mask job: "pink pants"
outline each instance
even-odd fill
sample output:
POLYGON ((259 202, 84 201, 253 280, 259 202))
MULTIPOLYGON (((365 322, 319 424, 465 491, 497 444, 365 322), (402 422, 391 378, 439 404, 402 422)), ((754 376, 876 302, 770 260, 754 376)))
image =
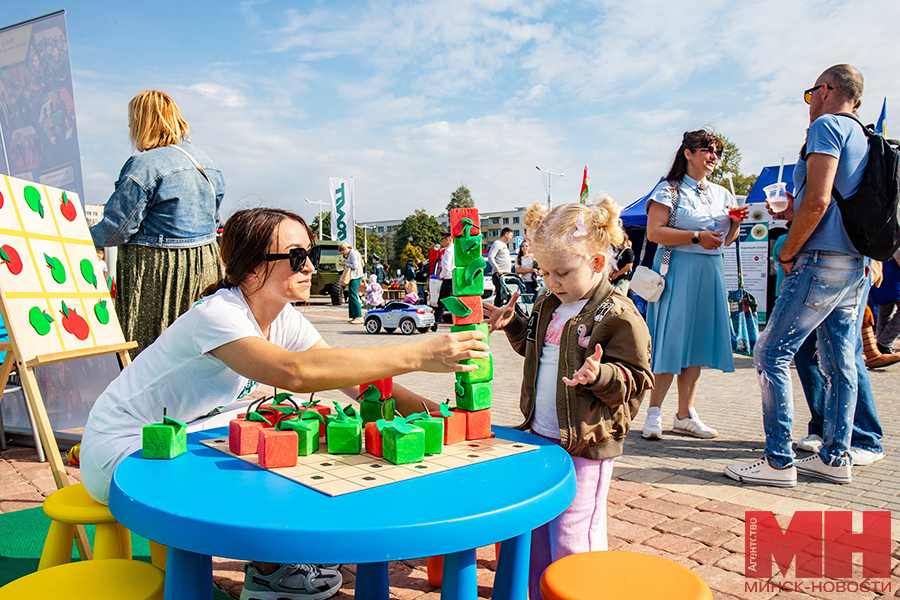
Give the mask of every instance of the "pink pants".
POLYGON ((540 590, 540 579, 545 569, 553 562, 568 555, 585 552, 607 550, 607 529, 606 500, 613 471, 614 457, 600 461, 577 457, 573 457, 577 486, 576 497, 565 511, 550 522, 533 531, 531 542, 529 585, 530 600, 543 600, 540 590))

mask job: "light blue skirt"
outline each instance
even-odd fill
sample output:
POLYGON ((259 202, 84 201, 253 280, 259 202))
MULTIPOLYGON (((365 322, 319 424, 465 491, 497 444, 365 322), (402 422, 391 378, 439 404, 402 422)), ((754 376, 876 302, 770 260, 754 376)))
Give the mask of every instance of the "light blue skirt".
MULTIPOLYGON (((682 368, 695 366, 710 367, 726 372, 734 371, 726 287, 724 275, 723 255, 711 255, 687 252, 672 251, 664 292, 658 302, 648 304, 647 322, 652 338, 652 354, 651 369, 653 373, 665 373, 680 374, 682 368)), ((662 260, 663 247, 656 251, 653 268, 658 271, 662 260)))

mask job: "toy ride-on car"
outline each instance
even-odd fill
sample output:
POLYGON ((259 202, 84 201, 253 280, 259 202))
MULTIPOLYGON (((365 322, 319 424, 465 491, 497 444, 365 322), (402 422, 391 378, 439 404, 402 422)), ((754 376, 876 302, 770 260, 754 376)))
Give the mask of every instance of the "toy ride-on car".
POLYGON ((403 333, 408 335, 412 334, 417 330, 422 333, 426 332, 434 323, 433 309, 429 306, 419 305, 413 305, 400 301, 392 301, 382 308, 369 310, 366 315, 364 323, 367 332, 372 334, 378 333, 383 327, 387 333, 392 333, 398 328, 403 333))

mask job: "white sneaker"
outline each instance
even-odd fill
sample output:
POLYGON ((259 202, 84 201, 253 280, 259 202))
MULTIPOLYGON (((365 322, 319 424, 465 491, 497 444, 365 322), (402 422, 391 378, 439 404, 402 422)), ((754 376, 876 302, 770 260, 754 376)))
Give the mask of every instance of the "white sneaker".
POLYGON ((853 462, 853 466, 863 466, 870 465, 884 458, 883 452, 877 452, 851 446, 848 452, 851 457, 853 462))
POLYGON ((844 466, 827 466, 821 459, 817 453, 807 458, 795 462, 797 472, 805 475, 822 479, 833 483, 844 484, 851 483, 851 467, 849 464, 844 466))
POLYGON ((817 435, 813 434, 804 438, 797 443, 797 449, 800 450, 813 453, 818 453, 823 443, 823 439, 817 435))
POLYGON ((771 466, 766 459, 761 459, 745 465, 729 465, 724 468, 725 475, 740 482, 779 487, 795 487, 797 482, 797 471, 794 466, 783 469, 777 469, 771 466))
POLYGON ((649 407, 647 410, 647 414, 642 433, 642 437, 646 439, 660 439, 662 432, 661 422, 662 418, 662 414, 659 407, 649 407))
POLYGON ((686 419, 679 419, 676 412, 674 419, 673 432, 689 435, 700 438, 708 439, 717 437, 717 431, 705 425, 699 418, 694 408, 689 408, 689 417, 686 419))

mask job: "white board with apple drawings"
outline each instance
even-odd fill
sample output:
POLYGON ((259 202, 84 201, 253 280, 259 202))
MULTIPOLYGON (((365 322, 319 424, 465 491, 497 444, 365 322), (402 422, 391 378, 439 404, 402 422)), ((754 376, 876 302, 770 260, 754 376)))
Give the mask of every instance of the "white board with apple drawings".
POLYGON ((74 193, 2 175, 0 183, 0 306, 5 324, 19 351, 19 358, 25 362, 40 355, 125 343, 79 199, 74 193))

